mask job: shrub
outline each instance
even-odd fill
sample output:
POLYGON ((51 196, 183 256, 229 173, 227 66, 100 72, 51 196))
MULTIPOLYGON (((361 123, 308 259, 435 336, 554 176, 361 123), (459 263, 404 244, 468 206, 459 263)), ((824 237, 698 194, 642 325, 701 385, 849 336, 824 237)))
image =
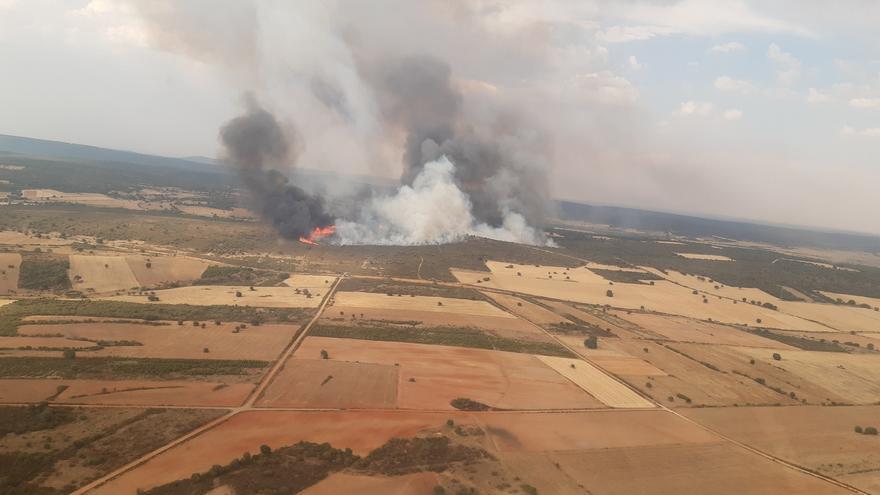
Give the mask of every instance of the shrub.
POLYGON ((203 349, 203 353, 207 353, 211 352, 208 350, 210 349, 206 347, 204 348, 203 349))
POLYGON ((260 446, 260 453, 264 455, 268 455, 271 454, 272 450, 268 445, 263 444, 263 445, 260 446))
POLYGON ((235 296, 239 298, 243 296, 242 292, 240 291, 236 291, 235 296))
POLYGON ((436 495, 444 495, 446 492, 444 488, 442 486, 438 485, 433 488, 433 494, 436 495))
POLYGON ((320 352, 321 358, 324 359, 329 359, 329 353, 325 350, 322 349, 320 352))
POLYGON ((148 297, 148 301, 153 302, 157 302, 161 299, 157 296, 155 295, 149 295, 148 297))
POLYGON ((606 291, 606 296, 609 297, 613 297, 614 295, 612 290, 610 289, 606 291))
POLYGON ((780 354, 778 353, 773 353, 772 358, 777 361, 780 361, 782 358, 780 354))
POLYGON ((63 352, 63 358, 66 359, 74 359, 76 358, 76 354, 75 350, 71 349, 65 349, 63 352))
POLYGON ((854 430, 855 432, 860 434, 864 432, 863 431, 862 427, 857 425, 857 426, 854 427, 854 430))
POLYGON ((585 338, 584 344, 586 348, 593 349, 597 349, 598 345, 598 338, 595 336, 591 336, 586 339, 585 338))
POLYGON ((151 262, 146 262, 145 265, 146 268, 149 269, 153 266, 152 265, 151 262))
POLYGON ((876 427, 870 426, 864 428, 864 434, 869 435, 878 435, 878 431, 876 427))

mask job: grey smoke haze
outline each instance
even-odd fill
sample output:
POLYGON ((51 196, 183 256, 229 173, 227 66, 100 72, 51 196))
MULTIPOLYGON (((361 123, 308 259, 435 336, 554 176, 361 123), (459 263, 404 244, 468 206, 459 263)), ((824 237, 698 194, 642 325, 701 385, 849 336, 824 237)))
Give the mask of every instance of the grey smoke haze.
POLYGON ((245 113, 224 124, 220 131, 220 138, 229 161, 237 167, 242 181, 251 193, 251 197, 259 212, 282 236, 291 239, 308 236, 313 229, 331 224, 333 219, 327 214, 322 200, 289 183, 287 178, 280 172, 267 166, 290 166, 296 161, 296 151, 289 141, 291 137, 284 130, 273 115, 262 107, 252 96, 247 96, 245 113))
MULTIPOLYGON (((377 163, 391 159, 398 162, 401 185, 411 186, 427 164, 447 157, 454 173, 441 175, 451 190, 461 190, 471 211, 459 219, 425 218, 421 225, 397 222, 395 228, 383 224, 396 216, 356 212, 357 219, 365 224, 358 232, 378 232, 406 228, 415 232, 395 232, 395 238, 411 243, 447 242, 469 234, 491 232, 495 237, 539 244, 545 241, 540 229, 550 204, 547 183, 549 146, 535 119, 523 117, 513 101, 499 102, 487 94, 466 96, 448 60, 415 45, 403 52, 399 47, 408 45, 408 33, 401 33, 397 44, 386 45, 373 22, 330 22, 319 15, 317 20, 276 2, 237 4, 233 15, 214 13, 206 19, 199 18, 197 9, 180 7, 178 2, 139 2, 146 26, 159 47, 220 68, 235 82, 258 95, 266 107, 303 128, 304 147, 314 153, 345 161, 339 150, 355 148, 359 161, 377 163), (310 34, 311 53, 301 50, 297 29, 310 34), (457 225, 455 231, 443 233, 426 225, 457 225), (220 33, 225 37, 240 38, 240 44, 228 39, 215 45, 210 41, 220 33)), ((282 134, 266 109, 251 108, 248 114, 229 123, 222 132, 227 150, 249 175, 244 179, 260 203, 262 212, 285 236, 298 235, 326 219, 322 203, 296 187, 286 194, 288 201, 270 201, 277 181, 247 171, 284 151, 278 139, 282 134)), ((461 209, 419 208, 433 216, 462 215, 461 209)), ((401 203, 378 200, 366 207, 377 208, 401 203)), ((378 242, 373 234, 362 236, 365 242, 378 242)), ((409 194, 408 206, 419 199, 409 194)), ((358 242, 352 234, 347 242, 358 242)))

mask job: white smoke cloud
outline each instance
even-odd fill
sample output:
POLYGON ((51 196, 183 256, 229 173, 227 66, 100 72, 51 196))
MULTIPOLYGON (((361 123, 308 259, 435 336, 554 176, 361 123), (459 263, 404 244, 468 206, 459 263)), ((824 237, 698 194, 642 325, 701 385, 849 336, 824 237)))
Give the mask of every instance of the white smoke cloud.
POLYGON ((508 210, 504 211, 501 227, 495 227, 479 222, 474 218, 471 200, 455 183, 455 166, 445 155, 438 160, 427 163, 410 185, 403 185, 392 195, 373 198, 362 210, 357 220, 337 220, 335 242, 342 244, 412 245, 439 244, 459 241, 470 235, 506 241, 538 245, 549 245, 543 232, 529 225, 522 215, 508 210))

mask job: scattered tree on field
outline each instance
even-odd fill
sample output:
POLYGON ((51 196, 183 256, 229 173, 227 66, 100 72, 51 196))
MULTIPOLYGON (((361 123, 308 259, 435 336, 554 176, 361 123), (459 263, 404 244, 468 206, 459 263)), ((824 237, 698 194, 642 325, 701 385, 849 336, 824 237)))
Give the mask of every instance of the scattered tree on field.
POLYGON ((778 353, 773 353, 772 357, 774 360, 779 361, 782 359, 780 354, 778 353))
POLYGON ((598 345, 598 338, 595 336, 589 336, 584 342, 585 347, 586 347, 590 349, 597 349, 598 345))
POLYGON ((320 352, 321 358, 324 359, 329 359, 329 353, 325 350, 322 349, 320 352))
POLYGON ((614 297, 613 291, 610 289, 606 291, 606 296, 609 297, 614 297))
POLYGON ((857 425, 857 426, 854 427, 854 430, 855 432, 860 434, 863 433, 863 429, 862 427, 857 425))

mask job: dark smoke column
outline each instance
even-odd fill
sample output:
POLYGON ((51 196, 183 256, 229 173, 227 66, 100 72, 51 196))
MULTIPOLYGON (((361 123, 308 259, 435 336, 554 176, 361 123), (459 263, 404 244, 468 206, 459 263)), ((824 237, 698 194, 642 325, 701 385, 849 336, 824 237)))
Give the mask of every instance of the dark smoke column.
POLYGON ((260 106, 252 96, 246 99, 247 108, 244 114, 229 121, 220 130, 220 138, 225 148, 228 159, 237 169, 262 217, 271 223, 282 236, 289 239, 309 238, 314 230, 330 226, 334 221, 326 212, 322 200, 289 183, 287 178, 277 170, 264 168, 268 165, 286 165, 296 158, 280 125, 272 114, 260 106))

